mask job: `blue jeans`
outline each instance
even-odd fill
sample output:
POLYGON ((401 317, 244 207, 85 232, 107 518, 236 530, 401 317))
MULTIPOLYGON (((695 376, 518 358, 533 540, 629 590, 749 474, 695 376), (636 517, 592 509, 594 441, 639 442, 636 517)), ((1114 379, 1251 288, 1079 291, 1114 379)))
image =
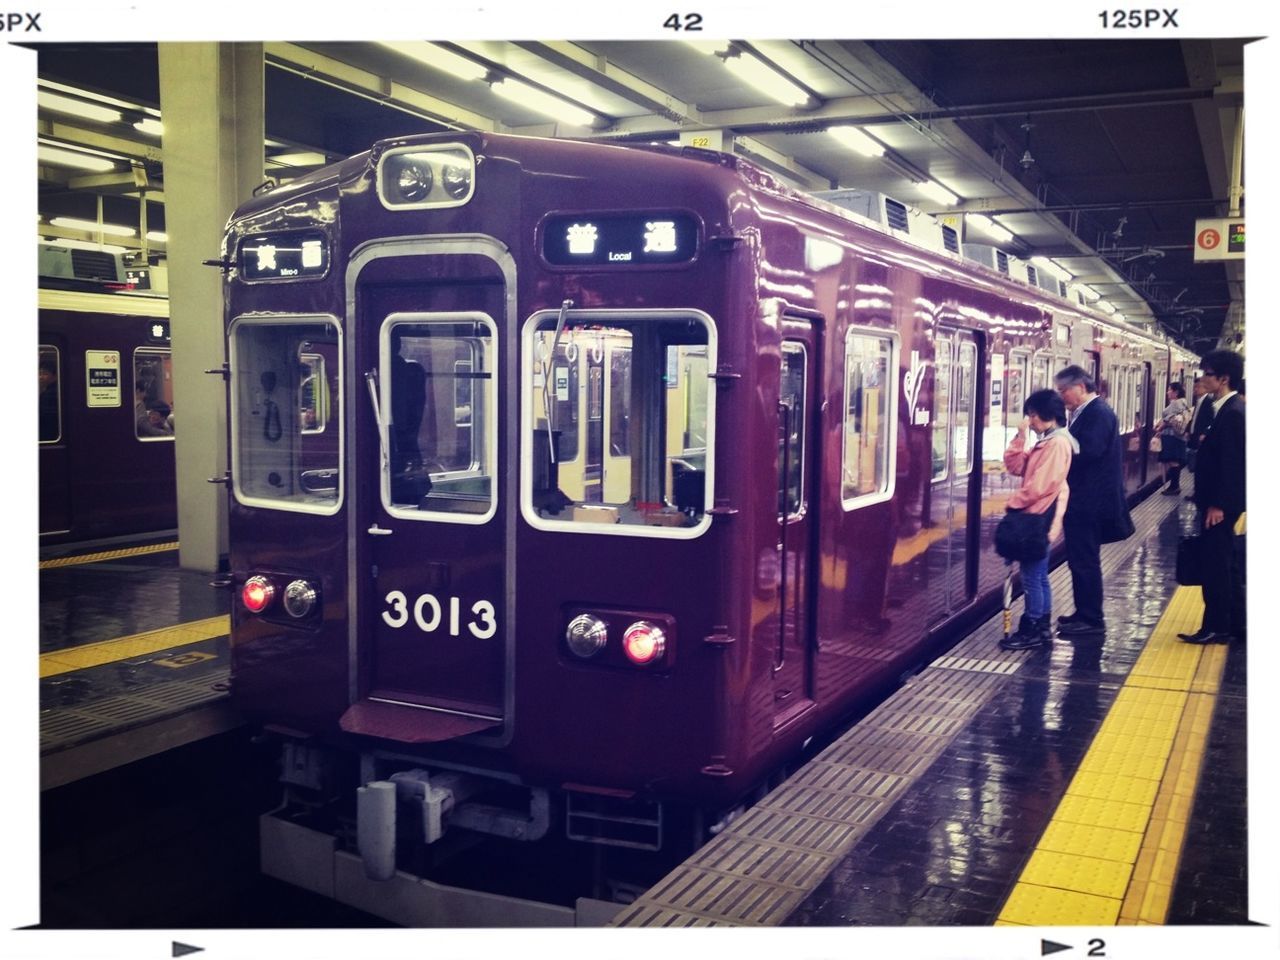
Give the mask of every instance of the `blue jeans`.
POLYGON ((1040 560, 1020 563, 1021 578, 1025 594, 1026 616, 1037 619, 1047 616, 1051 611, 1051 590, 1048 575, 1048 555, 1040 560))

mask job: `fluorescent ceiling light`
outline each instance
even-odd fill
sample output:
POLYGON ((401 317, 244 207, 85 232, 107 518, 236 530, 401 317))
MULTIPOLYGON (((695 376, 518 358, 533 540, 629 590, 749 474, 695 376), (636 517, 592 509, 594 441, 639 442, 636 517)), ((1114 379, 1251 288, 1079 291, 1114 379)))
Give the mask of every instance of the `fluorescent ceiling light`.
POLYGON ((40 90, 38 94, 38 105, 50 110, 104 123, 116 123, 123 119, 122 114, 119 110, 85 101, 40 90))
POLYGON ((920 191, 930 198, 946 206, 951 206, 958 202, 959 197, 955 194, 935 181, 927 180, 916 185, 920 191))
POLYGON ((1060 266, 1057 262, 1042 256, 1037 256, 1032 258, 1032 263, 1036 265, 1038 268, 1054 277, 1060 281, 1066 282, 1074 279, 1074 275, 1060 266))
POLYGON ((984 215, 970 213, 965 215, 967 222, 977 227, 989 236, 1001 243, 1011 243, 1015 238, 1011 232, 984 215))
POLYGON ((579 126, 588 127, 594 125, 595 115, 554 96, 510 78, 492 83, 491 88, 493 92, 511 101, 562 122, 579 126))
POLYGON ((64 166, 97 172, 107 172, 117 169, 116 162, 106 157, 53 147, 41 144, 38 148, 38 159, 42 162, 59 166, 64 166))
POLYGON ((437 44, 427 41, 413 41, 411 42, 385 42, 381 45, 427 65, 465 80, 475 80, 484 78, 488 72, 487 67, 437 44))
POLYGON ((136 235, 136 229, 125 226, 75 218, 58 216, 50 219, 50 224, 69 229, 77 229, 92 232, 99 232, 105 235, 131 237, 136 235))
POLYGON ((80 240, 64 238, 53 238, 43 241, 50 244, 75 249, 83 249, 113 253, 127 253, 127 248, 118 245, 108 244, 101 244, 80 240))
POLYGON ((731 44, 731 40, 712 40, 690 39, 685 38, 685 42, 699 51, 709 55, 713 55, 727 51, 731 44))
POLYGON ((1117 309, 1106 300, 1100 300, 1094 305, 1109 314, 1115 314, 1117 309))
POLYGON ((162 231, 148 231, 145 238, 149 241, 163 243, 167 243, 167 233, 162 231))
POLYGON ((161 137, 163 133, 163 125, 160 120, 148 117, 133 123, 133 127, 140 132, 150 136, 161 137))
POLYGON ((827 133, 843 145, 865 156, 874 158, 883 156, 885 152, 885 146, 855 126, 835 126, 828 128, 827 133))
POLYGON ((294 167, 307 166, 321 166, 325 164, 327 158, 324 154, 317 152, 300 151, 291 153, 282 153, 267 157, 268 162, 284 166, 294 167))
POLYGON ((739 79, 770 97, 788 105, 800 105, 808 102, 810 98, 808 93, 762 61, 748 53, 744 52, 737 56, 725 59, 724 64, 739 79))

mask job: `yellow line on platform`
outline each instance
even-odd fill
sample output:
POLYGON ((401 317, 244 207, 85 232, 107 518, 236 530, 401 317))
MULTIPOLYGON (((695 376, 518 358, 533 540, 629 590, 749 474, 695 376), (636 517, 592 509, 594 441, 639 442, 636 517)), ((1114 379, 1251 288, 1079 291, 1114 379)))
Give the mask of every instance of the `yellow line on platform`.
POLYGON ((67 648, 42 654, 40 660, 40 678, 45 678, 118 661, 131 659, 155 652, 192 644, 229 634, 229 616, 224 615, 96 643, 67 648))
POLYGON ((135 547, 84 555, 64 557, 39 562, 39 569, 45 569, 107 561, 142 555, 178 550, 179 543, 175 541, 166 543, 135 547))
POLYGON ((1164 924, 1227 653, 1226 645, 1200 646, 1181 642, 1176 634, 1194 632, 1200 625, 1203 604, 1199 587, 1179 587, 1108 714, 996 922, 1000 925, 1067 925, 1164 924))

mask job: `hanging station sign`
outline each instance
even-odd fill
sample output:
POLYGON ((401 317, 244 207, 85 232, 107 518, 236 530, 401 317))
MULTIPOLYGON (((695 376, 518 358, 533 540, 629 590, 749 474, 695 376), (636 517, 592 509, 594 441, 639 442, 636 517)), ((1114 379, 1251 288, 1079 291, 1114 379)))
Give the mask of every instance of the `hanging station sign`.
POLYGON ((1245 255, 1245 222, 1243 218, 1226 218, 1224 219, 1201 219, 1196 221, 1194 243, 1194 261, 1215 261, 1233 259, 1243 259, 1245 255))

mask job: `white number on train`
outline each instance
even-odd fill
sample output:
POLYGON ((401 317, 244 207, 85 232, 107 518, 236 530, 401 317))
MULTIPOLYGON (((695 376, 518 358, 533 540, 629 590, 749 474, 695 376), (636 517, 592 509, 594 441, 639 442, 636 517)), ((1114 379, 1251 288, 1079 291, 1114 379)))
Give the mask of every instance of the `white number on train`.
MULTIPOLYGON (((411 605, 407 596, 401 591, 396 590, 386 594, 385 601, 390 607, 382 612, 382 618, 387 625, 395 629, 405 627, 411 619, 422 632, 430 634, 440 629, 445 620, 447 603, 448 631, 451 636, 457 637, 461 635, 461 611, 462 601, 457 597, 447 597, 444 604, 434 595, 427 593, 418 596, 411 605)), ((483 640, 491 638, 496 634, 497 628, 495 606, 490 601, 480 600, 470 606, 472 617, 465 625, 468 632, 477 639, 483 640)))

